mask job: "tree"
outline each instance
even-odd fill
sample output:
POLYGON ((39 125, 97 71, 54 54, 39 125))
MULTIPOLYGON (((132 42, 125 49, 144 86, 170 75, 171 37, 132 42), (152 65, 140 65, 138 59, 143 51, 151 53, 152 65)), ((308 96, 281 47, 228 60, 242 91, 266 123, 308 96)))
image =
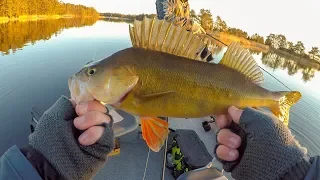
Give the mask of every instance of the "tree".
POLYGON ((265 43, 265 44, 277 49, 278 47, 276 43, 275 44, 276 40, 276 35, 271 33, 271 34, 267 36, 265 43))
POLYGON ((6 0, 0 0, 0 17, 7 17, 7 13, 6 0))
POLYGON ((220 16, 217 16, 216 19, 214 27, 215 30, 221 31, 222 29, 222 27, 221 26, 223 21, 222 20, 220 16))
POLYGON ((294 44, 294 52, 301 55, 304 54, 305 49, 304 44, 300 41, 299 40, 296 44, 295 46, 294 44))
POLYGON ((203 29, 206 30, 212 30, 213 28, 213 20, 212 15, 210 11, 210 10, 201 9, 200 12, 199 19, 200 17, 200 23, 203 29))
POLYGON ((315 56, 318 56, 320 51, 319 51, 318 47, 312 47, 312 49, 308 52, 311 58, 314 59, 315 56))
POLYGON ((240 29, 234 28, 228 28, 227 32, 230 34, 240 37, 248 38, 248 33, 240 29))
POLYGON ((288 40, 286 49, 288 49, 290 51, 294 52, 294 46, 293 42, 289 41, 288 40))
POLYGON ((6 12, 6 16, 10 18, 13 17, 14 13, 14 1, 12 0, 6 0, 6 2, 4 6, 6 10, 4 11, 6 12))
POLYGON ((277 38, 279 42, 279 48, 286 48, 287 46, 287 40, 285 36, 281 34, 276 36, 278 37, 277 38))
POLYGON ((250 37, 248 37, 248 39, 256 42, 264 44, 264 37, 260 36, 260 35, 256 33, 254 34, 250 37))
POLYGON ((190 18, 194 21, 200 24, 201 22, 201 21, 200 17, 196 15, 196 12, 192 9, 190 12, 190 18))
POLYGON ((270 45, 272 47, 276 49, 283 48, 287 48, 287 40, 285 36, 281 34, 275 34, 271 33, 267 38, 265 43, 266 45, 270 45))
POLYGON ((0 16, 9 17, 9 18, 14 17, 18 17, 24 15, 52 15, 56 14, 59 15, 68 14, 72 14, 78 16, 92 16, 97 17, 100 15, 99 14, 94 8, 81 5, 75 5, 68 3, 64 3, 58 0, 45 0, 47 1, 41 0, 0 0, 0 16))
POLYGON ((228 31, 228 27, 225 21, 223 20, 220 26, 221 26, 221 31, 223 32, 227 32, 228 31))

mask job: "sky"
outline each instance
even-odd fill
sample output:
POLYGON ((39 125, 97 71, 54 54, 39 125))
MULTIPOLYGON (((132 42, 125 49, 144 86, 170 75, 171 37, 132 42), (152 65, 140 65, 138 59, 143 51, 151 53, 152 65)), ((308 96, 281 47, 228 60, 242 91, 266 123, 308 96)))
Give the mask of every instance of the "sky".
MULTIPOLYGON (((312 46, 316 46, 320 48, 320 20, 320 14, 319 10, 320 4, 320 0, 306 0, 302 1, 294 0, 266 0, 262 1, 258 0, 189 0, 190 7, 198 13, 201 8, 210 9, 214 17, 218 15, 226 22, 229 27, 235 27, 247 31, 251 35, 254 33, 258 33, 266 37, 271 33, 281 33, 285 35, 288 40, 295 42, 300 40, 305 44, 306 50, 310 50, 312 46)), ((127 14, 156 13, 155 0, 83 0, 62 0, 65 2, 69 2, 75 4, 81 4, 93 7, 99 12, 114 12, 127 14)))

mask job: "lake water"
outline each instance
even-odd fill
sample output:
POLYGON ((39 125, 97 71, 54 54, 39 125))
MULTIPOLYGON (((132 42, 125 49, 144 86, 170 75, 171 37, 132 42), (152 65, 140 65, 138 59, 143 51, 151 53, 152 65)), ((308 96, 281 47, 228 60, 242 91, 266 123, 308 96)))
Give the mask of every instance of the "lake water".
MULTIPOLYGON (((76 20, 52 20, 46 21, 0 24, 0 73, 0 142, 0 154, 13 145, 23 146, 27 143, 30 132, 29 123, 31 117, 30 112, 31 107, 35 106, 42 112, 49 108, 61 95, 69 96, 67 81, 68 77, 77 71, 88 61, 100 59, 108 56, 117 51, 131 46, 128 30, 128 24, 102 21, 76 20)), ((302 92, 303 99, 291 108, 290 119, 290 127, 302 145, 307 147, 310 155, 320 154, 320 92, 319 88, 320 80, 319 68, 270 53, 264 55, 260 54, 254 55, 259 65, 271 74, 265 73, 265 82, 263 86, 272 90, 288 90, 287 87, 302 92), (274 77, 278 79, 288 87, 280 83, 274 77)), ((216 62, 221 57, 225 49, 215 54, 216 62)))

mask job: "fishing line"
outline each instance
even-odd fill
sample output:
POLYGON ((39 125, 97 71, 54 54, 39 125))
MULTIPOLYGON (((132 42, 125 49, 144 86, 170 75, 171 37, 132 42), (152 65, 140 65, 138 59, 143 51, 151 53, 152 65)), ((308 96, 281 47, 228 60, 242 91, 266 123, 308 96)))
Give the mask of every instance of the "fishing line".
MULTIPOLYGON (((163 164, 162 169, 162 180, 164 180, 165 172, 166 168, 165 170, 166 166, 167 158, 166 151, 167 153, 167 149, 168 143, 167 145, 168 141, 168 136, 167 136, 165 141, 164 156, 163 164)), ((166 122, 168 122, 168 117, 166 117, 166 122)))
MULTIPOLYGON (((283 83, 278 79, 266 70, 259 65, 258 64, 259 68, 260 68, 275 79, 280 83, 291 91, 292 91, 291 88, 290 88, 283 83)), ((209 34, 205 34, 220 42, 224 45, 228 47, 228 45, 218 39, 214 37, 209 34)))
POLYGON ((144 180, 145 178, 146 173, 148 165, 149 157, 150 153, 150 149, 149 147, 147 158, 144 172, 143 179, 144 180))
POLYGON ((92 58, 93 62, 94 61, 96 54, 98 50, 96 50, 92 58))
MULTIPOLYGON (((280 83, 291 91, 292 91, 291 88, 290 88, 283 83, 278 79, 266 70, 259 65, 258 64, 259 68, 260 68, 275 79, 280 83)), ((224 45, 228 47, 228 45, 218 39, 214 37, 209 34, 205 34, 220 42, 224 45)))
MULTIPOLYGON (((289 90, 292 91, 294 91, 286 85, 281 81, 273 75, 259 65, 258 65, 260 69, 261 69, 276 80, 281 84, 289 90)), ((223 44, 224 45, 228 47, 228 45, 218 39, 214 37, 209 34, 206 33, 206 35, 207 35, 223 44)), ((314 108, 313 110, 313 107, 307 103, 307 102, 302 99, 300 100, 305 103, 310 108, 314 111, 317 112, 314 108)))
POLYGON ((209 34, 206 33, 206 35, 207 35, 218 41, 228 47, 228 45, 218 39, 214 37, 209 34))
POLYGON ((167 151, 168 135, 165 142, 164 157, 162 169, 162 180, 164 180, 165 172, 166 168, 165 170, 166 166, 167 158, 166 153, 167 151))
POLYGON ((286 85, 278 79, 273 75, 266 70, 260 66, 258 65, 261 69, 267 73, 280 83, 288 89, 288 90, 293 91, 293 90, 286 85))

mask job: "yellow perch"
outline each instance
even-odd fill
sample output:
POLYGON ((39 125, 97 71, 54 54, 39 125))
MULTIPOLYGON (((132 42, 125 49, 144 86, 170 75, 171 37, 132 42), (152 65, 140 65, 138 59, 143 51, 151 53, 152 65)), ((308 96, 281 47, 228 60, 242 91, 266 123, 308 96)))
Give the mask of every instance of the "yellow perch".
POLYGON ((263 82, 263 75, 251 54, 237 43, 232 43, 227 50, 219 64, 212 64, 201 61, 209 56, 209 52, 204 52, 205 46, 202 40, 191 32, 162 20, 144 18, 144 21, 135 21, 134 26, 129 29, 133 47, 119 51, 104 59, 87 64, 77 73, 69 78, 69 88, 71 92, 71 96, 77 103, 95 99, 140 117, 143 137, 150 148, 157 152, 161 149, 169 132, 167 122, 156 117, 198 118, 217 114, 226 113, 228 107, 235 104, 238 108, 253 107, 267 107, 288 126, 290 107, 301 98, 300 92, 290 91, 273 92, 263 88, 259 85, 263 82))

